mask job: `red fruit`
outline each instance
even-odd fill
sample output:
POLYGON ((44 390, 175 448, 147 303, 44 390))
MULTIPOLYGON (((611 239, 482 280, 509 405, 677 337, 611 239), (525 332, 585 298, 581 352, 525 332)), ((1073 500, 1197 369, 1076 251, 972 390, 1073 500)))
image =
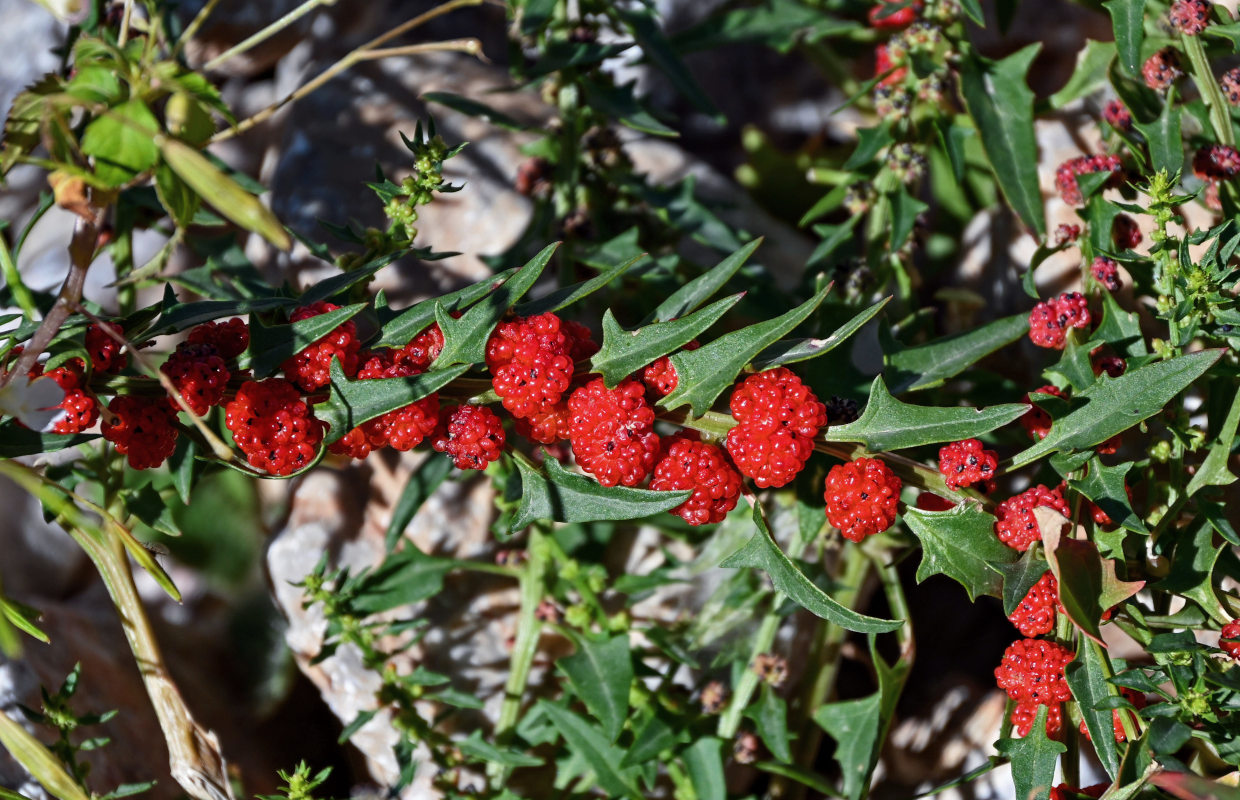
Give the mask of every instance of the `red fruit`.
POLYGON ((309 407, 293 384, 281 378, 271 378, 261 381, 250 381, 242 384, 233 400, 225 405, 225 422, 239 448, 246 454, 249 463, 274 475, 289 475, 313 462, 322 438, 323 424, 313 417, 309 407))
POLYGON ((347 456, 359 460, 365 459, 374 449, 362 426, 356 426, 345 435, 328 446, 328 451, 333 454, 347 456))
POLYGON ((1211 144, 1199 148, 1195 153, 1193 159, 1193 172, 1196 177, 1205 181, 1222 181, 1231 179, 1240 173, 1240 152, 1235 147, 1221 144, 1211 144))
POLYGON ((981 442, 975 438, 948 444, 939 450, 939 470, 944 475, 947 486, 953 490, 977 484, 985 485, 993 479, 998 463, 997 454, 993 451, 984 449, 981 442))
POLYGON ((505 440, 505 435, 500 418, 486 406, 464 404, 444 413, 444 425, 436 431, 432 445, 435 450, 449 455, 458 469, 482 469, 500 457, 505 440))
POLYGON ((544 407, 556 405, 568 388, 574 371, 573 349, 578 340, 555 314, 545 313, 533 317, 516 319, 500 323, 492 334, 486 346, 486 363, 491 372, 493 387, 507 410, 518 418, 529 417, 544 407))
POLYGON ((726 448, 741 473, 754 479, 759 487, 780 487, 791 481, 802 469, 813 451, 813 440, 827 423, 826 408, 792 371, 778 367, 748 377, 734 389, 730 401, 730 410, 738 424, 728 432, 726 448))
POLYGON ((175 450, 178 433, 175 423, 175 415, 168 406, 165 398, 120 395, 113 398, 108 407, 112 415, 110 420, 105 420, 101 427, 103 437, 114 444, 118 452, 126 454, 129 466, 134 469, 147 469, 157 467, 165 461, 175 450))
MULTIPOLYGON (((1105 528, 1109 528, 1115 524, 1112 518, 1102 509, 1087 498, 1082 497, 1083 504, 1082 507, 1085 512, 1089 514, 1097 525, 1105 528)), ((1125 484, 1125 491, 1131 504, 1132 492, 1129 486, 1125 484)))
POLYGON ((670 512, 679 516, 693 526, 721 522, 736 505, 742 489, 742 477, 730 464, 721 448, 686 437, 670 437, 675 440, 668 446, 655 467, 650 489, 658 491, 694 490, 690 497, 670 512))
POLYGON ((1054 236, 1054 243, 1056 247, 1061 247, 1077 240, 1081 232, 1081 228, 1079 225, 1062 223, 1057 226, 1054 236))
MULTIPOLYGON (((224 360, 213 345, 185 342, 177 346, 176 350, 161 367, 161 371, 168 377, 188 406, 199 416, 206 415, 211 407, 222 403, 224 394, 230 375, 224 360)), ((181 407, 169 397, 169 404, 175 414, 181 407)))
POLYGON ((1103 112, 1103 118, 1114 130, 1125 132, 1131 129, 1133 122, 1131 114, 1121 101, 1112 99, 1106 103, 1103 112))
POLYGON ((1142 242, 1143 238, 1138 225, 1134 219, 1126 214, 1121 213, 1116 216, 1113 223, 1112 237, 1115 244, 1119 249, 1132 249, 1136 247, 1142 242))
POLYGON ((901 4, 901 0, 883 0, 870 9, 867 16, 870 26, 876 29, 898 29, 906 27, 914 21, 922 6, 921 0, 915 0, 901 8, 893 10, 889 7, 901 4))
MULTIPOLYGON (((642 375, 643 381, 649 390, 657 396, 662 397, 671 393, 678 386, 678 375, 668 356, 662 356, 644 369, 642 375)), ((684 350, 690 351, 700 348, 700 343, 695 339, 684 346, 684 350)))
POLYGON ((119 325, 105 322, 101 325, 91 324, 87 329, 85 335, 85 347, 90 357, 92 368, 95 372, 120 373, 128 363, 128 356, 122 352, 122 344, 105 331, 105 327, 118 335, 123 335, 123 331, 119 325))
POLYGON ((659 436, 653 431, 654 414, 644 399, 644 387, 633 379, 624 379, 613 389, 607 389, 600 377, 573 391, 568 401, 569 419, 569 437, 573 453, 579 466, 605 486, 623 485, 632 487, 641 482, 654 468, 660 452, 659 436))
POLYGON ((38 365, 28 373, 32 379, 42 375, 55 381, 65 394, 63 401, 57 407, 66 412, 53 424, 52 433, 66 435, 82 433, 95 425, 99 417, 98 405, 93 395, 84 388, 85 382, 84 362, 80 359, 74 358, 65 362, 60 366, 44 373, 42 365, 38 365))
MULTIPOLYGON (((1013 710, 1011 717, 1015 733, 1020 737, 1027 736, 1031 730, 1041 704, 1029 702, 1023 702, 1017 704, 1013 710)), ((1056 738, 1062 732, 1063 712, 1061 704, 1048 705, 1048 711, 1046 723, 1046 733, 1049 738, 1056 738)))
POLYGON ((1109 377, 1116 378, 1122 375, 1126 370, 1126 361, 1122 358, 1115 356, 1102 356, 1093 360, 1092 365, 1093 373, 1098 376, 1105 372, 1109 377))
MULTIPOLYGON (((1127 700, 1137 709, 1143 709, 1147 704, 1144 693, 1125 687, 1120 687, 1119 690, 1122 696, 1127 700)), ((1113 734, 1116 741, 1121 743, 1127 741, 1120 709, 1114 709, 1113 714, 1113 734)), ((1088 739, 1093 740, 1086 723, 1083 719, 1079 725, 1079 732, 1088 739)), ((1130 720, 1135 718, 1131 711, 1127 711, 1130 720)))
POLYGON ((1179 55, 1172 47, 1166 47, 1152 54, 1144 63, 1142 67, 1142 76, 1148 87, 1158 91, 1169 88, 1183 73, 1180 67, 1179 55))
POLYGON ((1121 286, 1121 282, 1118 270, 1118 264, 1112 259, 1102 256, 1096 256, 1091 264, 1090 269, 1093 279, 1110 291, 1118 291, 1121 286))
POLYGON ((517 433, 533 441, 548 445, 567 439, 569 435, 569 415, 567 401, 555 405, 542 408, 526 418, 517 418, 514 426, 517 433))
POLYGON ((1088 328, 1091 318, 1086 298, 1080 292, 1068 292, 1046 301, 1038 303, 1030 313, 1030 338, 1033 343, 1041 347, 1062 350, 1066 343, 1066 332, 1069 327, 1081 329, 1088 328))
POLYGON ((849 463, 833 466, 826 479, 825 499, 826 503, 825 513, 829 522, 838 529, 845 538, 858 543, 867 536, 879 533, 891 527, 897 517, 901 481, 882 460, 859 458, 849 463))
POLYGON ((249 329, 243 318, 232 318, 223 322, 209 321, 192 329, 188 335, 188 342, 195 344, 206 344, 215 347, 221 357, 227 360, 235 359, 249 347, 249 329))
POLYGON ((1026 637, 1034 637, 1052 632, 1054 627, 1056 610, 1059 606, 1057 580, 1051 572, 1047 571, 1029 590, 1018 606, 1007 619, 1026 637))
POLYGON ((888 44, 882 44, 875 48, 875 77, 884 76, 878 83, 878 87, 885 87, 901 83, 907 75, 907 67, 898 67, 892 57, 888 44))
POLYGON ((1232 660, 1240 661, 1240 619, 1234 619, 1221 628, 1219 646, 1232 660))
MULTIPOLYGON (((309 392, 327 385, 330 381, 330 365, 334 357, 339 359, 345 375, 352 377, 358 370, 361 344, 357 337, 354 322, 349 319, 283 363, 282 368, 287 379, 304 391, 309 392)), ((296 322, 339 309, 336 305, 320 300, 310 306, 297 309, 290 317, 290 322, 296 322)))
POLYGON ((1073 158, 1057 167, 1055 183, 1057 190, 1066 203, 1076 206, 1083 205, 1084 199, 1076 179, 1078 175, 1102 172, 1111 172, 1116 174, 1108 181, 1107 186, 1117 186, 1122 178, 1122 170, 1120 158, 1115 155, 1095 155, 1073 158))
POLYGON ((426 372, 442 350, 445 342, 441 329, 437 323, 432 323, 431 326, 416 336, 404 347, 395 354, 394 360, 406 360, 419 372, 426 372))
POLYGON ((1021 425, 1035 441, 1044 438, 1050 431, 1052 424, 1052 419, 1046 411, 1033 404, 1030 394, 1034 393, 1051 395, 1062 398, 1066 395, 1054 385, 1045 385, 1026 395, 1023 401, 1031 407, 1019 420, 1021 425))
MULTIPOLYGON (((399 451, 407 451, 415 447, 436 430, 440 409, 438 395, 432 394, 405 406, 388 412, 361 425, 372 449, 390 446, 399 451)), ((358 372, 358 379, 378 379, 413 376, 421 372, 411 360, 404 358, 404 351, 377 354, 368 359, 358 372)))
POLYGON ((1040 540, 1040 532, 1034 512, 1037 507, 1052 508, 1065 516, 1069 516, 1069 508, 1058 488, 1050 489, 1043 485, 1039 484, 998 504, 995 511, 996 518, 995 531, 1000 541, 1016 550, 1024 552, 1035 542, 1040 540))
POLYGON ((1072 651, 1057 643, 1040 639, 1026 638, 1015 642, 1007 648, 1000 665, 994 671, 997 685, 1019 704, 1029 703, 1053 706, 1071 699, 1071 693, 1064 677, 1064 667, 1073 660, 1074 655, 1072 651))
POLYGON ((1228 102, 1232 105, 1240 105, 1240 67, 1235 67, 1225 72, 1219 79, 1221 89, 1228 102))
POLYGON ((1065 783, 1062 783, 1050 790, 1049 800, 1076 800, 1080 797, 1099 798, 1110 787, 1109 783, 1098 784, 1082 789, 1078 789, 1065 783))
POLYGON ((955 507, 956 504, 948 500, 930 492, 921 492, 918 496, 916 503, 916 507, 921 510, 934 512, 945 511, 955 507))
POLYGON ((1168 18, 1172 29, 1184 35, 1191 36, 1197 36, 1209 26, 1212 4, 1207 0, 1175 0, 1170 9, 1168 18))

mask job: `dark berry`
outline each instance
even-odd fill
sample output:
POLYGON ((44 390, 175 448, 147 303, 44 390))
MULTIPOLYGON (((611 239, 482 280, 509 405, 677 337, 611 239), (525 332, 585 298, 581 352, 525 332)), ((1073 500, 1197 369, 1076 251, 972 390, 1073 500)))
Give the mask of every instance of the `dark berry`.
POLYGON ((1205 181, 1219 181, 1228 180, 1240 173, 1240 152, 1235 147, 1219 144, 1212 144, 1199 148, 1195 153, 1193 159, 1193 172, 1196 177, 1205 181))
POLYGON ((223 322, 210 321, 194 328, 188 333, 188 342, 196 344, 206 344, 215 347, 221 357, 227 360, 234 359, 248 348, 250 339, 248 326, 243 318, 232 318, 223 322))
POLYGON ((1109 291, 1119 291, 1121 284, 1117 263, 1112 259, 1102 256, 1096 256, 1091 263, 1090 270, 1092 278, 1109 291))
POLYGON ((1152 54, 1144 63, 1142 67, 1142 77, 1149 88, 1160 91, 1168 88, 1179 78, 1183 75, 1177 51, 1170 47, 1166 47, 1152 54))
POLYGON ((101 325, 93 324, 87 328, 85 336, 85 347, 90 357, 92 368, 95 372, 104 372, 114 374, 121 372, 127 364, 128 358, 122 350, 122 343, 105 331, 104 326, 117 335, 124 335, 120 325, 105 322, 101 325))
POLYGON ((1103 118, 1114 130, 1125 132, 1131 129, 1133 122, 1131 114, 1125 105, 1119 100, 1112 99, 1106 103, 1103 112, 1103 118))
POLYGON ((1116 247, 1122 250, 1135 248, 1141 243, 1143 238, 1138 223, 1131 216, 1121 213, 1116 216, 1113 223, 1112 237, 1116 247))

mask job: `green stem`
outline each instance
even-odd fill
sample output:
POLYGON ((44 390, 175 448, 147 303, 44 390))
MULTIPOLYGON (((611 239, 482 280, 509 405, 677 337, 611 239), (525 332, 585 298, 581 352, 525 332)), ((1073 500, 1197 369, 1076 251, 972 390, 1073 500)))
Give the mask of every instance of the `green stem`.
POLYGON ((177 56, 183 48, 185 44, 195 36, 222 0, 207 0, 203 7, 181 34, 173 50, 172 56, 177 56))
POLYGON ((1236 143, 1227 103, 1209 65, 1204 49, 1199 37, 1182 35, 1181 42, 1189 59, 1194 80, 1208 108, 1212 126, 1221 143, 1232 147, 1236 143))
POLYGON ((127 43, 132 19, 133 4, 133 0, 125 0, 123 10, 123 14, 117 42, 119 48, 124 48, 127 43))
POLYGON ((231 58, 244 52, 270 38, 320 6, 333 5, 336 0, 304 0, 306 1, 269 25, 209 61, 203 66, 203 70, 208 71, 215 69, 231 58))
POLYGON ((29 320, 33 320, 41 315, 29 289, 23 282, 11 252, 3 236, 0 236, 0 269, 6 285, 10 288, 17 303, 29 320))
POLYGON ((15 720, 0 709, 0 745, 9 753, 53 796, 62 800, 88 800, 88 796, 66 771, 56 756, 15 720))
MULTIPOLYGON (((520 579, 520 609, 517 625, 517 632, 510 663, 509 676, 505 688, 505 694, 495 729, 495 742, 502 747, 510 740, 517 721, 542 629, 542 624, 535 614, 543 598, 545 573, 550 559, 549 534, 541 525, 530 526, 527 548, 529 559, 524 566, 520 579)), ((492 762, 488 770, 495 788, 501 788, 512 768, 492 762)))
POLYGON ((717 730, 718 736, 726 742, 731 740, 736 735, 742 716, 759 684, 761 678, 752 668, 752 664, 759 655, 769 652, 783 617, 777 612, 786 596, 776 591, 772 599, 772 608, 764 617, 756 636, 748 661, 748 668, 743 673, 728 707, 720 719, 717 730))

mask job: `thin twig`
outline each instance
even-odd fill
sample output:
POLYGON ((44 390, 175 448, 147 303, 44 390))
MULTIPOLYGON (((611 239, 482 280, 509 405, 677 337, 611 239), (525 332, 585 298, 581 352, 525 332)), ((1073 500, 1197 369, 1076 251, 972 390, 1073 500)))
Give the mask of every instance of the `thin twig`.
POLYGON ((124 48, 128 40, 133 8, 133 0, 125 0, 123 14, 120 29, 118 35, 118 47, 124 48))
POLYGON ((246 51, 270 38, 320 6, 333 5, 336 0, 306 0, 302 4, 254 34, 207 62, 202 68, 207 71, 214 70, 227 60, 246 51))
POLYGON ((207 0, 203 7, 194 18, 189 25, 185 28, 173 49, 173 56, 175 57, 189 40, 195 36, 222 0, 207 0))

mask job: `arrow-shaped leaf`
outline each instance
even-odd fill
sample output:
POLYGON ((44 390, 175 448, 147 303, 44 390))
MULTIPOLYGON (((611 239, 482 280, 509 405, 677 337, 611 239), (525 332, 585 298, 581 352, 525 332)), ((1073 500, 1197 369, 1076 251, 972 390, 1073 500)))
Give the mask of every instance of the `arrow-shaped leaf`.
POLYGON ((257 378, 267 377, 277 370, 282 363, 326 335, 358 314, 367 306, 363 302, 320 314, 288 324, 266 326, 255 316, 250 321, 251 353, 250 367, 257 378))
POLYGON ((779 341, 763 350, 753 361, 753 366, 757 369, 767 369, 775 366, 807 360, 826 354, 845 341, 872 319, 884 308, 891 298, 887 297, 876 303, 851 319, 825 338, 808 338, 779 341))
POLYGON ((631 267, 645 259, 647 255, 643 254, 605 270, 595 277, 556 290, 543 297, 517 305, 513 312, 520 316, 534 316, 542 313, 555 312, 574 304, 583 298, 601 289, 620 276, 631 267))
POLYGON ((936 340, 922 345, 898 349, 885 355, 885 364, 890 371, 893 394, 933 387, 969 368, 986 356, 1024 336, 1028 329, 1028 314, 1019 314, 997 320, 970 331, 936 340))
POLYGON ((458 311, 468 307, 496 289, 517 272, 519 268, 512 268, 479 282, 447 294, 420 302, 403 311, 383 325, 382 335, 376 346, 390 346, 403 347, 435 321, 435 305, 442 304, 448 311, 458 311))
POLYGON ((1001 597, 1001 566, 1017 561, 1018 553, 1001 542, 994 532, 995 518, 975 504, 961 503, 946 511, 932 512, 914 508, 907 508, 903 515, 904 522, 922 544, 922 558, 916 574, 918 583, 935 574, 944 574, 964 586, 972 601, 981 593, 1001 597))
POLYGON ((361 423, 421 399, 438 390, 468 370, 468 364, 442 369, 437 369, 413 376, 381 379, 349 380, 342 371, 338 360, 333 359, 330 369, 331 380, 328 400, 314 406, 315 416, 330 426, 324 437, 326 445, 337 440, 361 423))
POLYGON ((628 715, 630 691, 634 673, 627 634, 622 634, 603 640, 581 639, 575 654, 557 660, 556 666, 567 676, 569 683, 594 717, 600 721, 610 741, 614 743, 621 731, 628 715))
POLYGON ((764 240, 760 237, 748 243, 724 259, 717 265, 705 273, 690 281, 661 303, 646 322, 655 321, 664 322, 679 318, 695 309, 723 286, 740 268, 764 240))

